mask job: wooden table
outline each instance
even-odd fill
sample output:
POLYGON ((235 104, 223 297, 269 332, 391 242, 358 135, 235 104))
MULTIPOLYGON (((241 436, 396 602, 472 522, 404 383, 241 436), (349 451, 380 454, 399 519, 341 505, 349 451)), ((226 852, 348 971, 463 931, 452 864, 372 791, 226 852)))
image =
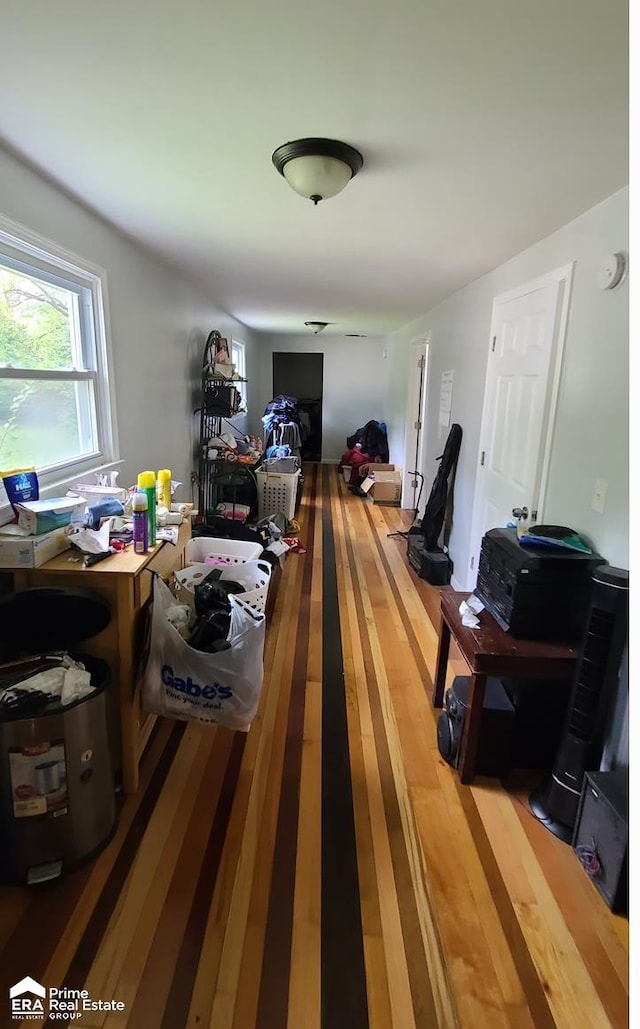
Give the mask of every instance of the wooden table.
POLYGON ((487 677, 566 678, 572 674, 578 654, 575 648, 562 644, 518 639, 503 631, 486 609, 479 614, 480 626, 474 629, 463 625, 459 611, 460 603, 470 597, 468 592, 456 592, 446 586, 441 593, 441 619, 435 677, 432 698, 434 708, 442 708, 450 641, 452 635, 471 673, 467 713, 464 725, 458 769, 461 783, 473 782, 475 762, 487 677))
POLYGON ((143 609, 151 595, 153 571, 165 578, 184 565, 184 549, 191 536, 191 525, 189 520, 180 525, 177 545, 161 541, 145 555, 136 555, 131 548, 104 560, 92 567, 84 568, 75 551, 67 550, 39 568, 12 570, 15 591, 37 586, 43 587, 52 586, 90 589, 104 598, 110 606, 112 617, 106 628, 75 648, 102 659, 108 663, 111 673, 110 702, 116 769, 121 769, 124 792, 129 795, 137 790, 139 763, 155 721, 155 716, 146 714, 140 709, 139 667, 143 609))

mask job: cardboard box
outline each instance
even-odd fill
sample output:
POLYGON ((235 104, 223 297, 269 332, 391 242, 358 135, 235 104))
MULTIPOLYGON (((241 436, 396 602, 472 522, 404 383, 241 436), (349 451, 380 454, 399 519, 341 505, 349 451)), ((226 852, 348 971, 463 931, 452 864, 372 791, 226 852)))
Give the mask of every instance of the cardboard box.
POLYGON ((388 506, 400 506, 402 483, 402 472, 393 465, 376 464, 370 466, 369 474, 360 485, 363 492, 367 494, 369 501, 375 504, 380 504, 388 506))
POLYGON ((23 537, 0 533, 0 568, 18 569, 23 568, 37 568, 72 546, 63 530, 58 529, 52 532, 38 536, 23 537))
POLYGON ((20 528, 30 535, 42 535, 50 533, 59 528, 69 525, 75 512, 83 512, 86 506, 85 497, 67 497, 54 498, 25 502, 14 505, 18 515, 18 524, 20 528))

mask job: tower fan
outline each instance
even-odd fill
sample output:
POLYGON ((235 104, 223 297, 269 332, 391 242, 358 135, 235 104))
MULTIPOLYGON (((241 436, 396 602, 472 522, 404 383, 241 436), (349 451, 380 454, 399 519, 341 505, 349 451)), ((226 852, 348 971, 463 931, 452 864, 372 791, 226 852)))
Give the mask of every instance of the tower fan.
POLYGON ((531 812, 555 835, 567 843, 572 839, 585 771, 598 770, 603 752, 605 727, 612 694, 618 678, 622 658, 628 635, 628 608, 629 572, 603 564, 592 576, 593 588, 581 653, 575 673, 567 717, 551 775, 545 785, 530 796, 531 812))

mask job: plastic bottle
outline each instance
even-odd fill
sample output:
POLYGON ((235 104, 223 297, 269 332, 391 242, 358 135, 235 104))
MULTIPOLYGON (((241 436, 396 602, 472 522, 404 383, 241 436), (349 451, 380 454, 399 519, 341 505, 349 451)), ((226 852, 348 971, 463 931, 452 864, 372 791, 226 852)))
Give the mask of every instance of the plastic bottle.
POLYGON ((148 525, 148 546, 152 547, 156 545, 156 484, 155 473, 152 471, 147 471, 139 473, 137 483, 138 489, 144 490, 146 494, 148 507, 147 513, 148 525))
POLYGON ((162 469, 157 472, 158 490, 158 503, 169 511, 171 507, 171 471, 168 469, 162 469))
POLYGON ((139 489, 133 494, 132 501, 133 523, 133 549, 136 554, 146 554, 148 550, 148 504, 146 491, 143 489, 139 489))

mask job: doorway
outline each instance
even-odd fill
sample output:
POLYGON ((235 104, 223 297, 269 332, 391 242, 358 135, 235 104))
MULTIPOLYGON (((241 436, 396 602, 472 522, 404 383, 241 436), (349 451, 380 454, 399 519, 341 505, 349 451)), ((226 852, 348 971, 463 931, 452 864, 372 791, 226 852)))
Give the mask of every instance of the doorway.
POLYGON ((320 462, 322 453, 323 353, 287 352, 274 352, 272 356, 273 396, 285 394, 296 398, 300 420, 301 454, 303 460, 320 462))
POLYGON ((478 458, 469 573, 474 586, 482 537, 488 529, 516 521, 524 527, 542 522, 554 422, 568 312, 573 265, 568 265, 494 299, 478 458))
POLYGON ((405 454, 402 497, 401 502, 403 508, 418 510, 420 496, 424 497, 423 469, 426 438, 426 411, 428 391, 428 357, 431 332, 412 342, 410 349, 406 428, 405 429, 405 454))

